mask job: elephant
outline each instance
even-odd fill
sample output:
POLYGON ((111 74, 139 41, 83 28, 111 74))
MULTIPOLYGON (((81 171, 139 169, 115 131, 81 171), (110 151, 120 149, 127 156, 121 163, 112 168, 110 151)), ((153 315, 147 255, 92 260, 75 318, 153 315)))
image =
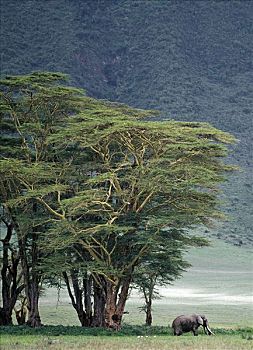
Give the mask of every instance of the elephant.
POLYGON ((203 326, 205 334, 210 335, 214 335, 214 334, 210 329, 208 325, 208 321, 206 317, 202 315, 193 314, 188 316, 184 315, 179 316, 174 320, 172 324, 172 328, 174 329, 174 334, 175 336, 179 336, 183 334, 184 333, 192 331, 195 337, 198 335, 197 330, 201 324, 201 326, 203 326))

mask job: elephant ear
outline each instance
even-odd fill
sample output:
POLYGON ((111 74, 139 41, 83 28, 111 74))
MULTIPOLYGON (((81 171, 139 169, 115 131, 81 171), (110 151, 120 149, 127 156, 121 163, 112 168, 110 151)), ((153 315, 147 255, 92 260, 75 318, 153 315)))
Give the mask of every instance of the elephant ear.
POLYGON ((204 322, 203 324, 203 320, 202 317, 198 315, 197 318, 197 320, 198 324, 203 326, 204 322))
POLYGON ((205 323, 207 320, 206 318, 205 315, 200 315, 200 316, 203 320, 205 323))

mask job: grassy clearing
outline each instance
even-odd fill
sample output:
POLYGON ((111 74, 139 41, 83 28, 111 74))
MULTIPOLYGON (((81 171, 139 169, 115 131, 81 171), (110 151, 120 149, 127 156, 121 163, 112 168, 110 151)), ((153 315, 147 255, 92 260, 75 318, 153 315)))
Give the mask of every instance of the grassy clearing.
MULTIPOLYGON (((213 240, 211 247, 191 249, 186 258, 191 262, 192 266, 183 276, 184 277, 177 281, 172 285, 165 289, 160 289, 162 298, 154 302, 153 311, 153 324, 163 326, 170 324, 177 315, 195 313, 204 314, 208 317, 211 327, 231 328, 253 326, 253 300, 252 296, 253 284, 253 262, 252 253, 249 248, 241 247, 236 247, 219 240, 213 240)), ((79 325, 79 321, 67 295, 66 291, 62 290, 60 294, 60 301, 55 289, 49 289, 42 298, 40 306, 43 324, 54 325, 58 324, 69 325, 79 325)), ((124 315, 124 322, 128 324, 143 324, 145 317, 144 313, 140 313, 140 308, 144 302, 137 293, 132 293, 127 303, 126 308, 129 314, 124 315)))
MULTIPOLYGON (((191 314, 193 313, 204 314, 208 317, 211 328, 228 328, 249 327, 253 327, 253 314, 252 305, 248 304, 219 305, 213 304, 194 304, 190 305, 185 303, 180 304, 174 303, 174 299, 170 300, 164 298, 154 304, 153 311, 154 320, 153 325, 158 326, 166 326, 170 325, 175 317, 181 314, 191 314)), ((66 304, 56 307, 55 305, 50 307, 48 306, 42 308, 41 311, 42 319, 44 324, 53 325, 62 324, 66 326, 70 326, 72 325, 79 326, 80 324, 77 318, 76 314, 71 305, 66 304)), ((145 314, 138 309, 142 304, 142 300, 134 301, 134 302, 130 299, 126 307, 129 314, 124 315, 124 322, 133 325, 142 325, 145 321, 145 314)))

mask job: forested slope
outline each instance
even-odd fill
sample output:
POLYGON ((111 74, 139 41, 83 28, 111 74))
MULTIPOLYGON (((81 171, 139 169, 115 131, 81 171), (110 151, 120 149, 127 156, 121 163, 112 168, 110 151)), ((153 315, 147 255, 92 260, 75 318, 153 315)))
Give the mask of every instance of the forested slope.
POLYGON ((219 234, 237 244, 253 242, 250 218, 252 209, 252 180, 250 165, 252 153, 253 73, 252 69, 253 33, 253 2, 245 0, 241 1, 175 1, 94 0, 7 0, 1 0, 1 70, 2 74, 26 73, 36 70, 62 71, 70 74, 71 82, 86 89, 89 94, 95 97, 121 101, 137 107, 161 109, 161 118, 170 118, 182 120, 205 120, 224 130, 234 133, 240 141, 233 155, 233 162, 242 166, 243 171, 233 177, 225 187, 229 198, 227 210, 231 216, 231 222, 219 229, 219 234))

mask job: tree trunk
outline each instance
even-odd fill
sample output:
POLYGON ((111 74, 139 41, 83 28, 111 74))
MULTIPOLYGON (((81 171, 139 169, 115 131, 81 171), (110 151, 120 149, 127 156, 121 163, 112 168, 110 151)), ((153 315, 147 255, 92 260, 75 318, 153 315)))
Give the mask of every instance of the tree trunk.
POLYGON ((34 280, 29 283, 28 299, 27 297, 28 304, 27 306, 28 312, 28 316, 27 325, 34 328, 39 327, 41 327, 41 322, 39 310, 39 284, 38 280, 34 280))
POLYGON ((72 270, 70 274, 71 275, 72 283, 74 291, 75 297, 75 306, 78 317, 80 322, 83 327, 88 325, 88 321, 86 316, 87 316, 85 311, 84 310, 83 301, 82 297, 83 291, 80 289, 78 279, 78 271, 74 270, 72 270))
POLYGON ((15 309, 16 318, 18 325, 25 325, 26 323, 26 318, 27 314, 26 310, 20 309, 22 310, 18 310, 16 311, 15 309))
POLYGON ((118 325, 117 320, 118 316, 116 313, 116 303, 117 295, 115 295, 115 286, 112 282, 108 281, 106 283, 106 298, 105 317, 105 323, 106 327, 110 328, 117 329, 118 325))
POLYGON ((94 303, 94 312, 92 326, 97 327, 105 327, 105 305, 106 301, 104 287, 105 282, 103 278, 100 279, 100 284, 94 279, 93 278, 93 283, 94 303))
POLYGON ((0 325, 12 325, 12 318, 11 299, 10 290, 11 280, 9 275, 8 277, 9 259, 9 246, 12 235, 13 226, 8 224, 9 223, 5 223, 7 228, 7 232, 5 237, 2 241, 3 247, 2 270, 1 268, 2 286, 2 293, 3 307, 1 307, 0 312, 0 325))
POLYGON ((150 282, 148 287, 144 286, 142 287, 142 291, 144 296, 145 302, 146 323, 147 326, 151 326, 152 324, 153 319, 152 316, 152 303, 154 296, 154 290, 156 282, 156 278, 152 278, 152 276, 149 281, 151 281, 150 282))
POLYGON ((151 301, 147 304, 146 305, 146 324, 147 326, 151 326, 152 324, 152 303, 151 301))
POLYGON ((14 308, 15 314, 16 314, 16 318, 18 325, 24 325, 26 324, 27 312, 27 299, 25 296, 22 301, 21 299, 20 302, 21 302, 20 309, 14 308))
POLYGON ((80 322, 83 327, 90 327, 92 323, 92 316, 90 306, 91 308, 91 302, 87 294, 91 288, 91 287, 87 285, 89 284, 89 280, 85 278, 83 280, 83 289, 80 289, 79 285, 78 276, 78 271, 73 269, 70 273, 70 277, 68 275, 65 271, 63 275, 67 288, 69 296, 71 300, 72 305, 76 311, 78 318, 80 322), (83 300, 83 293, 84 295, 84 300, 85 306, 87 305, 88 309, 88 313, 87 311, 84 307, 83 300), (72 292, 70 283, 69 278, 72 278, 71 279, 74 295, 72 292), (88 290, 84 289, 88 286, 88 290))
POLYGON ((41 327, 41 322, 39 310, 39 294, 40 290, 39 286, 40 282, 40 277, 38 271, 36 271, 38 256, 37 238, 36 233, 33 233, 32 238, 32 246, 31 257, 32 261, 30 269, 27 256, 26 243, 26 237, 19 233, 19 249, 23 275, 25 287, 25 292, 27 300, 27 304, 28 316, 27 325, 28 325, 34 328, 37 327, 41 327))
POLYGON ((111 282, 107 280, 106 306, 105 313, 105 323, 106 327, 118 330, 121 328, 121 324, 122 318, 124 311, 129 289, 131 279, 130 275, 120 282, 121 287, 120 294, 118 295, 119 290, 119 286, 115 285, 111 282))
POLYGON ((5 238, 2 241, 3 248, 1 276, 2 278, 2 301, 3 305, 0 309, 0 325, 12 325, 12 313, 18 297, 25 285, 19 285, 20 280, 22 276, 18 276, 18 267, 20 259, 19 254, 15 250, 11 248, 10 241, 12 237, 14 227, 12 223, 9 224, 8 222, 2 219, 6 226, 7 230, 5 238))
POLYGON ((92 303, 91 299, 92 289, 92 275, 88 276, 88 273, 86 273, 85 277, 83 280, 84 301, 85 313, 86 311, 87 326, 93 325, 92 324, 93 319, 92 310, 92 303))
POLYGON ((12 312, 10 312, 10 308, 5 308, 7 307, 3 308, 1 306, 0 311, 0 326, 5 326, 14 324, 12 322, 12 312))
POLYGON ((38 257, 38 249, 36 239, 36 234, 33 234, 32 251, 32 265, 29 270, 28 263, 26 267, 27 271, 27 281, 26 279, 27 286, 27 302, 28 316, 27 325, 34 328, 41 327, 41 320, 39 310, 39 302, 40 286, 39 288, 40 282, 40 277, 38 272, 36 269, 38 257))

